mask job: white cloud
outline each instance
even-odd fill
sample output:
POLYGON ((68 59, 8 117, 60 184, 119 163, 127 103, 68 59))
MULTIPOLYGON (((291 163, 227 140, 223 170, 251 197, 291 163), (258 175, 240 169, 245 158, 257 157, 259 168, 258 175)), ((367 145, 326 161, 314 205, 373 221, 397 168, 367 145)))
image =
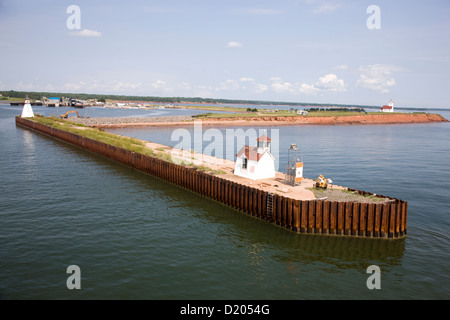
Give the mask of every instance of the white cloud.
POLYGON ((272 77, 274 78, 270 78, 274 81, 271 86, 272 90, 278 93, 286 93, 295 90, 295 85, 288 82, 285 82, 281 81, 281 79, 277 77, 272 77))
POLYGON ((87 29, 82 29, 84 30, 77 31, 73 31, 69 32, 69 35, 73 36, 86 37, 99 37, 102 35, 101 32, 91 30, 87 29))
POLYGON ((333 92, 346 91, 344 80, 338 78, 335 74, 328 74, 320 78, 315 84, 309 84, 303 83, 301 84, 297 82, 295 83, 283 82, 281 78, 277 77, 272 77, 271 79, 273 82, 271 86, 272 90, 278 93, 293 93, 291 94, 299 93, 308 94, 306 95, 315 94, 321 92, 333 92))
POLYGON ((195 91, 196 87, 187 82, 173 83, 169 83, 161 79, 155 79, 148 81, 101 81, 97 80, 79 81, 74 81, 59 83, 38 84, 35 82, 26 83, 21 81, 13 84, 7 87, 5 83, 0 82, 0 89, 7 89, 12 88, 13 90, 24 91, 38 91, 61 92, 65 92, 74 93, 79 92, 97 94, 114 94, 137 95, 147 96, 148 95, 161 95, 177 93, 181 95, 190 95, 191 91, 195 91))
POLYGON ((240 85, 238 81, 230 79, 227 80, 223 82, 221 82, 220 87, 216 88, 216 91, 229 90, 238 90, 240 87, 240 85))
POLYGON ((306 4, 314 6, 314 9, 311 11, 316 14, 328 13, 332 13, 333 12, 340 7, 341 7, 341 3, 336 3, 336 1, 322 0, 303 0, 306 4))
POLYGON ((239 92, 237 91, 246 92, 262 93, 270 89, 266 84, 256 83, 255 79, 248 77, 243 77, 238 80, 232 79, 228 79, 222 82, 218 86, 214 87, 208 86, 198 86, 199 89, 213 91, 217 92, 224 91, 230 91, 239 92))
POLYGON ((162 80, 158 80, 156 81, 152 83, 151 82, 151 87, 158 89, 166 87, 166 82, 162 80))
POLYGON ((238 48, 243 46, 244 45, 240 43, 235 41, 230 41, 229 43, 228 41, 227 47, 230 48, 238 48))
POLYGON ((299 86, 298 91, 300 91, 300 92, 308 95, 317 93, 320 90, 313 85, 303 84, 299 86))
POLYGON ((319 89, 323 89, 334 92, 341 91, 346 91, 345 85, 343 80, 342 79, 338 79, 336 75, 334 74, 328 74, 323 77, 320 77, 317 83, 316 82, 316 87, 319 89))
POLYGON ((332 3, 322 3, 320 6, 313 10, 313 13, 319 14, 322 13, 331 13, 333 12, 340 7, 340 4, 332 3))
POLYGON ((402 70, 399 68, 391 65, 373 64, 375 65, 361 66, 358 70, 360 77, 356 84, 357 86, 385 93, 389 92, 388 88, 396 85, 396 82, 392 75, 392 72, 402 70))
POLYGON ((268 86, 263 84, 256 84, 255 87, 254 91, 257 93, 261 93, 266 91, 268 90, 268 86))

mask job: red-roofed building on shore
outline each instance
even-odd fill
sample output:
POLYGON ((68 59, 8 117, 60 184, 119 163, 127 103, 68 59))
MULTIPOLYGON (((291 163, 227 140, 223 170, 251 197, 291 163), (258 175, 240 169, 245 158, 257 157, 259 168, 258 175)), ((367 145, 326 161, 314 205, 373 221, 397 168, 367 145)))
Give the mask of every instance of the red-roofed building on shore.
POLYGON ((254 180, 260 179, 273 178, 275 177, 275 159, 270 152, 270 145, 271 139, 264 135, 257 139, 257 147, 243 146, 240 151, 236 155, 236 161, 234 173, 236 175, 254 180))
POLYGON ((383 112, 394 112, 394 104, 392 99, 391 99, 388 105, 385 105, 378 111, 383 112))

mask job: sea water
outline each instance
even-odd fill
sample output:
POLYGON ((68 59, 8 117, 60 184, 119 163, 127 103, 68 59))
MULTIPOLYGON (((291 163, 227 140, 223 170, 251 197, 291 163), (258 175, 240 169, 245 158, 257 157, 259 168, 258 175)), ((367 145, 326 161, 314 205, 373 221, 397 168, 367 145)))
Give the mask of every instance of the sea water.
MULTIPOLYGON (((297 234, 248 216, 221 204, 103 158, 15 125, 14 117, 20 114, 21 108, 0 104, 0 298, 5 299, 444 299, 450 298, 449 230, 450 180, 450 123, 386 125, 249 127, 254 129, 279 130, 279 171, 283 171, 287 160, 287 150, 293 142, 302 150, 305 177, 314 178, 322 174, 337 184, 399 198, 408 202, 408 234, 404 240, 380 240, 297 234), (67 286, 67 266, 75 265, 80 268, 81 290, 69 290, 67 286), (381 289, 369 289, 366 282, 371 275, 367 271, 370 265, 379 266, 381 289)), ((175 127, 113 129, 109 131, 174 146, 177 142, 171 139, 175 127)), ((184 115, 186 110, 122 110, 93 108, 80 112, 89 112, 91 116, 138 116, 184 115)), ((33 107, 35 113, 46 114, 65 113, 52 108, 33 107)), ((445 118, 450 119, 450 112, 440 112, 445 118)), ((220 127, 222 132, 233 127, 220 127)))

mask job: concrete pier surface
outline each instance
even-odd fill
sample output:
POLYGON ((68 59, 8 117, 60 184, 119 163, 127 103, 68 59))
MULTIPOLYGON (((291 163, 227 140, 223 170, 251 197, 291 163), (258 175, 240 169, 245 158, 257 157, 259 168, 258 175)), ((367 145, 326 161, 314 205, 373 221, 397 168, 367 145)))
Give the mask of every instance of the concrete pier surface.
MULTIPOLYGON (((297 200, 315 200, 316 198, 313 192, 307 189, 314 187, 315 181, 311 179, 304 178, 301 183, 294 186, 287 184, 285 180, 285 174, 277 171, 275 178, 253 180, 239 176, 234 174, 235 162, 228 160, 193 152, 189 152, 152 142, 145 142, 146 146, 154 150, 162 150, 172 155, 175 163, 191 163, 196 166, 205 166, 210 168, 215 171, 221 171, 224 173, 218 174, 221 178, 270 193, 277 194, 282 194, 283 196, 297 200)), ((329 188, 337 190, 346 190, 347 188, 335 185, 333 185, 329 188)))

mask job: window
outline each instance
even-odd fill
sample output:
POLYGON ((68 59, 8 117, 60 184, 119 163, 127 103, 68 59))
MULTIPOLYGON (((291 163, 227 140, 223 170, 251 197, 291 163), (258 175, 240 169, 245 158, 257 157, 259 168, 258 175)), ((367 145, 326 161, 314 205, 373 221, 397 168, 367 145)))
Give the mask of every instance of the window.
POLYGON ((243 159, 242 168, 243 169, 247 169, 248 161, 248 159, 244 157, 243 159))

